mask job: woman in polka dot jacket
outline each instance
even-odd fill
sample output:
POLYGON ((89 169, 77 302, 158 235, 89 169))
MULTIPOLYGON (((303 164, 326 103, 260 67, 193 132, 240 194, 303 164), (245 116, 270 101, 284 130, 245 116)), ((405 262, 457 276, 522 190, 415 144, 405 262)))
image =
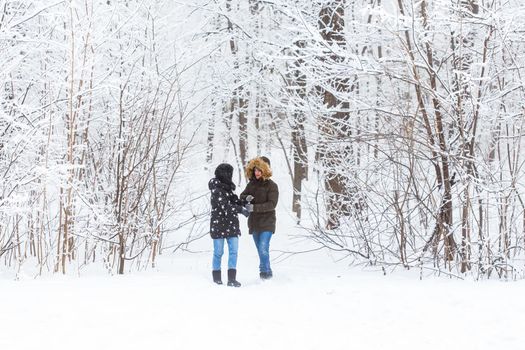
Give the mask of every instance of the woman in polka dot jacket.
POLYGON ((249 212, 235 193, 236 186, 232 183, 233 168, 230 164, 224 163, 218 166, 215 171, 215 177, 210 180, 208 186, 211 192, 211 207, 210 232, 214 245, 214 249, 212 265, 212 271, 213 281, 218 284, 222 284, 221 273, 221 262, 224 251, 224 242, 226 239, 228 246, 228 286, 239 287, 242 285, 236 280, 236 270, 238 247, 238 238, 241 234, 239 226, 238 213, 249 216, 249 212))

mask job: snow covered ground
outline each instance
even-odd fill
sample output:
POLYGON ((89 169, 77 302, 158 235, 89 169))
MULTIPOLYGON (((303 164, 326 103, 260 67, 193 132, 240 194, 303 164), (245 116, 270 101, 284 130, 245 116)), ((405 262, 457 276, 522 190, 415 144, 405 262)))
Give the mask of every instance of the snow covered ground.
MULTIPOLYGON (((190 247, 196 251, 163 255, 156 269, 119 276, 108 276, 106 272, 83 269, 80 277, 55 275, 36 278, 27 269, 16 282, 12 271, 0 266, 0 350, 100 350, 189 349, 270 350, 280 349, 365 350, 457 349, 468 350, 525 350, 525 282, 481 281, 460 280, 426 275, 419 281, 419 271, 397 270, 384 276, 382 272, 348 267, 345 261, 336 262, 324 251, 295 255, 287 259, 279 258, 279 251, 307 248, 308 242, 297 242, 289 213, 290 193, 284 193, 279 205, 278 231, 272 240, 274 280, 259 281, 256 252, 251 237, 245 233, 245 219, 240 220, 244 231, 240 241, 238 279, 243 285, 240 289, 214 285, 211 280, 211 239, 205 236, 190 247)), ((202 179, 194 187, 208 183, 202 179)))
POLYGON ((232 349, 254 350, 283 349, 404 349, 506 349, 524 349, 525 333, 525 281, 512 282, 490 281, 476 282, 427 277, 420 281, 417 273, 399 271, 385 276, 378 271, 365 271, 333 263, 322 253, 295 256, 274 265, 275 279, 263 282, 258 279, 255 251, 248 235, 241 238, 238 280, 244 285, 240 288, 213 285, 210 274, 210 252, 177 254, 162 261, 158 270, 111 277, 100 273, 85 273, 80 278, 55 276, 36 279, 29 277, 16 282, 5 273, 0 275, 1 304, 0 321, 0 350, 43 349, 232 349))

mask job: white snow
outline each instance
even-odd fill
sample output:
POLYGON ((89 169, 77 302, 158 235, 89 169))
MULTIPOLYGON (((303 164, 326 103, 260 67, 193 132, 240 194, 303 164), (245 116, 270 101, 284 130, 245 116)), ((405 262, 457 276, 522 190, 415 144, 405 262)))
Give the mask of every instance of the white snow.
POLYGON ((269 281, 259 281, 256 254, 250 237, 244 234, 241 238, 238 279, 244 285, 240 288, 213 285, 211 278, 211 252, 177 254, 162 261, 158 270, 118 276, 86 273, 80 277, 23 278, 16 282, 6 274, 0 276, 0 288, 2 297, 0 319, 0 350, 65 349, 241 349, 245 350, 294 349, 401 349, 491 349, 524 349, 525 281, 510 282, 492 281, 464 281, 442 277, 425 277, 421 282, 417 272, 396 272, 385 276, 380 272, 350 268, 330 262, 323 253, 299 255, 273 264, 275 278, 269 281))
MULTIPOLYGON (((420 281, 420 270, 405 271, 398 269, 385 275, 380 270, 349 268, 346 260, 333 262, 340 257, 322 251, 296 255, 284 260, 279 252, 311 248, 311 242, 298 241, 288 206, 291 200, 289 191, 283 191, 278 207, 278 229, 271 242, 272 266, 275 278, 262 282, 258 277, 258 259, 252 238, 246 232, 246 218, 239 216, 243 234, 239 241, 238 278, 242 288, 213 285, 211 274, 212 242, 208 236, 192 244, 193 253, 178 251, 174 254, 164 254, 155 269, 118 276, 109 276, 95 264, 82 271, 80 277, 73 276, 73 267, 68 276, 54 275, 35 278, 27 269, 19 281, 14 281, 14 271, 2 265, 0 269, 0 350, 103 350, 107 349, 126 350, 188 349, 267 350, 283 349, 320 350, 410 350, 415 349, 434 350, 521 350, 525 348, 525 281, 506 282, 497 280, 474 281, 468 276, 463 280, 425 273, 420 281)), ((223 279, 225 283, 228 252, 226 248, 223 260, 223 279)))

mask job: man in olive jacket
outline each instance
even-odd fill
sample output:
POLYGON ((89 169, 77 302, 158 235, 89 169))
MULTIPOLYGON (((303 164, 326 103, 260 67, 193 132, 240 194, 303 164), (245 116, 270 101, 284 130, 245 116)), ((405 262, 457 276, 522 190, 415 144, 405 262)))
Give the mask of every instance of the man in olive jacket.
POLYGON ((278 201, 279 193, 277 184, 269 178, 272 176, 269 159, 265 157, 257 157, 249 162, 246 168, 246 175, 249 181, 246 187, 239 197, 245 201, 251 196, 253 197, 251 204, 246 206, 251 212, 248 218, 248 222, 249 232, 253 237, 258 253, 260 261, 260 277, 263 279, 269 279, 273 277, 273 273, 270 266, 269 248, 271 237, 275 231, 276 223, 276 213, 275 209, 278 201))

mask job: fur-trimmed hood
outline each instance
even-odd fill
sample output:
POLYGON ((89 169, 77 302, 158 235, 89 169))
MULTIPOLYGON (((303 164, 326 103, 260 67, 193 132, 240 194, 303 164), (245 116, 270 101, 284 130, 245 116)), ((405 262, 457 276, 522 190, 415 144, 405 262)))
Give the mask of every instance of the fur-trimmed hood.
POLYGON ((249 161, 249 162, 245 169, 245 173, 246 177, 250 180, 254 179, 254 168, 257 168, 262 171, 262 176, 263 180, 267 180, 271 178, 272 174, 272 171, 269 164, 264 161, 261 157, 257 157, 249 161))

